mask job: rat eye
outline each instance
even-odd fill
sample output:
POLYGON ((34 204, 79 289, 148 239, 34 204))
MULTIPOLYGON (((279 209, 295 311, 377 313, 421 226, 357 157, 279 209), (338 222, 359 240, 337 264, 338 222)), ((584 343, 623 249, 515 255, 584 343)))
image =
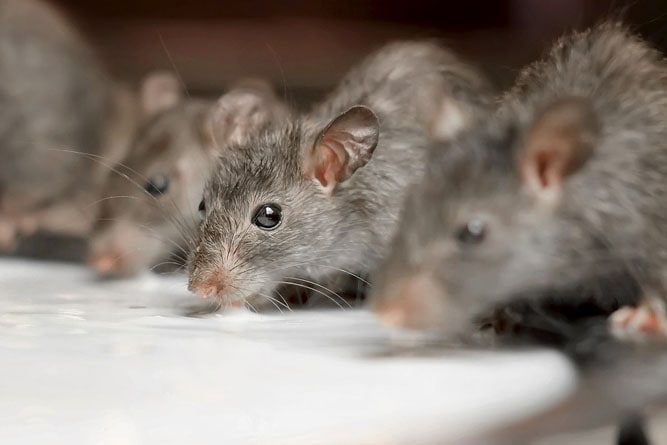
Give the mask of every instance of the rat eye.
POLYGON ((164 193, 168 190, 169 184, 169 178, 165 175, 158 174, 150 178, 144 187, 145 191, 154 196, 160 195, 164 193))
POLYGON ((485 222, 479 218, 473 218, 467 222, 464 226, 458 229, 456 236, 460 243, 468 245, 478 244, 484 240, 487 230, 485 222))
POLYGON ((204 199, 203 198, 199 204, 198 210, 201 217, 204 218, 206 217, 206 207, 204 199))
POLYGON ((273 230, 279 225, 282 219, 282 215, 281 208, 276 204, 264 204, 257 209, 252 219, 253 224, 263 230, 273 230))

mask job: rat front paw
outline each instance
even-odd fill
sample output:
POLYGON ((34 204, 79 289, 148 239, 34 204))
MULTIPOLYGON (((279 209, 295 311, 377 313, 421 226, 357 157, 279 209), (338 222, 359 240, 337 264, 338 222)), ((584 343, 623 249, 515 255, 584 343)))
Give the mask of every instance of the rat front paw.
POLYGON ((617 339, 624 341, 641 342, 659 337, 667 338, 667 313, 664 302, 656 299, 644 300, 638 307, 625 306, 618 309, 609 317, 609 324, 611 332, 617 339))

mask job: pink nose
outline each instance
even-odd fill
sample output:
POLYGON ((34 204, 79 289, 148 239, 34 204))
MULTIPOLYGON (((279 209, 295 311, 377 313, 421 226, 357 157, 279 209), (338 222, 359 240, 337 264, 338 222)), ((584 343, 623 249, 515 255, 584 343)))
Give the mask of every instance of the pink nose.
POLYGON ((207 298, 212 297, 218 294, 218 286, 215 284, 203 284, 205 285, 195 286, 191 287, 191 291, 192 291, 199 297, 203 298, 207 298))
POLYGON ((115 251, 109 251, 98 254, 94 254, 89 258, 88 263, 99 273, 104 275, 107 274, 120 273, 124 268, 124 263, 122 255, 115 251))
POLYGON ((223 291, 225 287, 224 283, 222 279, 217 277, 210 277, 212 278, 198 279, 191 279, 188 288, 189 290, 199 297, 204 298, 208 298, 213 297, 219 295, 223 291))
POLYGON ((400 280, 385 287, 385 292, 373 303, 373 309, 384 324, 397 327, 417 329, 425 329, 437 325, 444 314, 446 303, 446 292, 427 274, 418 274, 400 280))

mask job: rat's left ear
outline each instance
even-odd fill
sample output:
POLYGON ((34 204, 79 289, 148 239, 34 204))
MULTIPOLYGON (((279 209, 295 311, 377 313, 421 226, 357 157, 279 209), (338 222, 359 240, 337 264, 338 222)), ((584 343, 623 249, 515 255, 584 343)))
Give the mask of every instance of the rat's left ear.
POLYGON ((183 91, 179 80, 174 73, 167 71, 157 71, 151 73, 144 78, 140 89, 141 105, 143 111, 147 117, 175 106, 183 99, 183 91))
POLYGON ((338 183, 344 181, 352 175, 358 168, 362 167, 370 160, 378 142, 380 129, 378 117, 369 107, 357 105, 344 112, 337 117, 321 132, 304 162, 304 172, 317 181, 329 195, 338 183))
POLYGON ((598 120, 590 102, 584 98, 573 97, 559 100, 550 104, 537 115, 526 134, 519 167, 523 183, 539 199, 551 204, 559 198, 565 178, 583 166, 593 154, 599 128, 598 120))
POLYGON ((253 135, 269 125, 279 125, 287 122, 291 116, 291 110, 277 97, 269 84, 263 81, 255 79, 245 79, 237 84, 219 99, 214 107, 210 116, 210 125, 215 143, 218 150, 232 146, 241 145, 253 135))

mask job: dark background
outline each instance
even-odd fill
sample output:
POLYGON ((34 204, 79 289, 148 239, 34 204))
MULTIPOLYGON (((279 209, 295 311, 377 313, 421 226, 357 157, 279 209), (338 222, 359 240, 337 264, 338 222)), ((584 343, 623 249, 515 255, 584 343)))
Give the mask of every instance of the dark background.
POLYGON ((400 2, 374 0, 358 1, 348 0, 326 1, 292 0, 283 1, 153 0, 126 2, 115 0, 54 0, 72 15, 103 56, 111 70, 120 78, 135 82, 151 69, 168 68, 176 70, 188 86, 191 94, 215 92, 242 76, 257 75, 269 78, 292 95, 316 97, 319 91, 332 85, 351 64, 386 41, 399 38, 440 38, 485 69, 501 87, 508 85, 519 67, 538 56, 548 42, 565 30, 586 26, 605 17, 622 17, 657 45, 663 47, 667 40, 665 21, 667 2, 658 0, 626 2, 605 0, 467 0, 454 2, 413 0, 400 2))

